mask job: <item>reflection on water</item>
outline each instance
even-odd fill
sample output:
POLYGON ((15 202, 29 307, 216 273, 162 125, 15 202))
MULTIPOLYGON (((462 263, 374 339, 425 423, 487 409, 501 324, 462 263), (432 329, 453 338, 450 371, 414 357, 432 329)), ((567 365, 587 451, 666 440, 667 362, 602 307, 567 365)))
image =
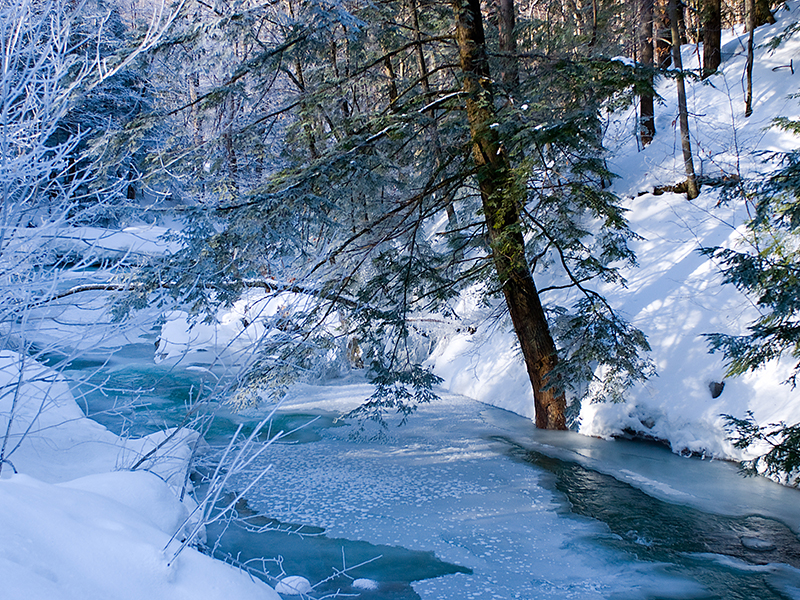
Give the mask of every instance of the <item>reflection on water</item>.
POLYGON ((699 582, 710 592, 709 598, 750 600, 785 599, 790 597, 776 589, 774 578, 783 574, 780 567, 758 569, 747 566, 783 563, 800 569, 800 539, 785 525, 775 520, 753 515, 739 518, 710 514, 690 507, 664 502, 610 476, 524 448, 506 440, 515 459, 545 470, 555 475, 554 487, 566 496, 571 513, 599 520, 606 524, 614 535, 603 539, 604 544, 631 554, 635 559, 672 564, 674 570, 699 582), (720 554, 737 560, 720 560, 720 554))

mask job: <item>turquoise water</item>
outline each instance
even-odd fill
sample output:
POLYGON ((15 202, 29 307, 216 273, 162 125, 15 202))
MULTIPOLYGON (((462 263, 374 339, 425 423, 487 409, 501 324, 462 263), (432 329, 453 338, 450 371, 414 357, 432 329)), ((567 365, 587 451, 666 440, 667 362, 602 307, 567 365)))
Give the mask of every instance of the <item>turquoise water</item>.
MULTIPOLYGON (((233 480, 230 492, 243 488, 249 475, 271 465, 268 475, 238 506, 238 520, 209 530, 208 548, 217 556, 258 571, 273 584, 283 575, 299 575, 321 584, 313 590, 315 598, 339 592, 374 600, 500 598, 692 598, 781 600, 800 597, 800 541, 787 524, 756 507, 751 514, 717 514, 714 510, 698 508, 690 493, 687 502, 659 498, 630 483, 550 451, 525 419, 464 399, 450 397, 419 411, 408 426, 391 431, 378 443, 351 438, 352 427, 336 420, 337 412, 295 398, 274 419, 270 430, 298 430, 271 448, 252 472, 233 480), (352 588, 355 578, 368 578, 378 585, 374 592, 352 588), (363 566, 336 576, 337 571, 366 562, 363 566)), ((114 431, 138 435, 181 423, 188 408, 199 396, 220 388, 220 372, 153 364, 153 345, 135 344, 109 358, 89 356, 71 363, 64 373, 77 381, 75 388, 91 415, 114 431)), ((204 409, 217 416, 207 434, 214 453, 243 422, 246 432, 263 416, 257 411, 236 415, 212 400, 204 409)), ((648 454, 656 479, 691 469, 718 478, 719 469, 667 453, 648 454)), ((622 461, 641 450, 639 444, 607 441, 597 448, 622 461)), ((361 394, 364 386, 313 388, 319 400, 330 394, 361 394)), ((724 494, 748 491, 752 480, 725 479, 724 494)), ((579 437, 561 436, 562 447, 582 452, 579 437)))
POLYGON ((792 597, 779 589, 768 568, 760 569, 756 567, 782 563, 800 569, 800 540, 786 525, 776 520, 755 515, 736 517, 711 514, 687 506, 661 501, 628 484, 607 475, 568 462, 510 445, 509 453, 514 459, 551 473, 555 476, 554 487, 564 495, 570 513, 595 519, 605 524, 613 535, 601 538, 604 545, 629 555, 636 560, 670 565, 671 570, 700 583, 709 593, 703 597, 735 600, 762 599, 781 599, 792 597), (750 543, 749 549, 742 540, 764 540, 769 544, 750 543))

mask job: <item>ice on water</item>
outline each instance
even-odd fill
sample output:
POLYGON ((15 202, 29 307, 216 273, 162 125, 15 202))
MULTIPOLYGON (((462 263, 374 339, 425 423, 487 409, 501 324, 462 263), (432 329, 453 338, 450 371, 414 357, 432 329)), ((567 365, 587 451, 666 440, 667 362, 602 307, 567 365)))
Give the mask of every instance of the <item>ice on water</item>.
MULTIPOLYGON (((551 475, 512 460, 506 455, 503 443, 491 437, 509 434, 488 416, 501 410, 461 397, 451 396, 421 409, 407 426, 390 430, 388 437, 378 442, 349 440, 354 427, 326 428, 322 440, 311 444, 279 445, 269 457, 271 481, 253 497, 250 504, 283 521, 325 527, 329 536, 400 546, 414 550, 435 551, 438 558, 473 569, 473 575, 456 574, 415 583, 414 588, 423 599, 510 598, 606 598, 621 594, 642 598, 667 588, 683 599, 703 592, 696 583, 666 574, 660 564, 631 561, 631 557, 600 546, 599 540, 612 534, 600 523, 568 515, 564 499, 543 481, 551 475)), ((364 385, 330 389, 331 397, 307 387, 283 408, 308 412, 317 404, 332 409, 338 404, 333 397, 358 399, 370 392, 364 385)), ((524 418, 503 413, 520 423, 532 424, 524 418)))

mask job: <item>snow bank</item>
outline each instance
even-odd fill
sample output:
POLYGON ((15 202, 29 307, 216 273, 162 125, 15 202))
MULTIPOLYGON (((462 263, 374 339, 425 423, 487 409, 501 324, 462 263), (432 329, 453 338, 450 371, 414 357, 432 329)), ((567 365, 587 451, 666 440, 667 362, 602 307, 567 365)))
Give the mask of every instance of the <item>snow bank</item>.
MULTIPOLYGON (((735 459, 747 457, 725 438, 723 413, 741 417, 750 409, 759 422, 796 421, 800 411, 800 396, 782 383, 790 374, 789 360, 777 361, 754 373, 727 380, 721 356, 708 354, 704 333, 742 334, 758 313, 750 299, 723 282, 717 264, 699 255, 699 247, 741 245, 743 226, 749 216, 743 206, 721 205, 717 190, 706 188, 693 202, 678 194, 652 195, 653 186, 676 183, 685 178, 677 128, 673 125, 678 109, 673 81, 663 81, 657 89, 667 105, 657 109, 657 135, 650 147, 639 153, 631 134, 610 151, 611 168, 621 175, 614 190, 628 200, 631 228, 645 239, 633 245, 641 266, 626 273, 628 289, 603 289, 614 305, 648 336, 659 376, 630 391, 624 405, 590 405, 582 408, 580 432, 607 437, 627 429, 669 441, 675 452, 688 451, 735 459), (720 396, 714 399, 710 388, 716 383, 725 383, 720 396)), ((776 116, 800 117, 800 104, 788 96, 796 91, 799 79, 786 67, 800 51, 800 36, 792 36, 771 52, 765 45, 800 17, 798 2, 790 2, 791 11, 777 11, 778 23, 755 31, 756 55, 753 79, 754 116, 745 119, 741 81, 745 66, 745 33, 729 30, 723 40, 724 61, 721 72, 704 82, 693 82, 687 88, 696 172, 712 178, 761 177, 771 166, 763 162, 764 152, 787 151, 800 146, 800 139, 768 126, 776 116)), ((683 49, 686 68, 697 68, 698 53, 692 45, 683 49)), ((631 128, 635 112, 618 119, 611 132, 631 128)))
MULTIPOLYGON (((252 289, 245 292, 231 307, 220 310, 211 323, 193 317, 183 311, 172 311, 164 316, 165 322, 162 327, 156 350, 156 362, 210 364, 222 360, 229 364, 238 361, 246 361, 258 344, 272 336, 284 336, 291 327, 291 320, 314 306, 318 300, 311 295, 292 292, 277 292, 252 289)), ((331 330, 336 330, 339 325, 337 315, 331 315, 325 324, 331 330)))
POLYGON ((119 264, 136 263, 146 256, 170 254, 179 248, 178 241, 165 241, 170 229, 154 226, 139 226, 116 230, 93 227, 58 227, 49 225, 41 227, 20 228, 8 233, 4 248, 4 257, 9 260, 5 275, 6 292, 14 296, 20 307, 25 307, 26 319, 24 325, 7 321, 0 325, 0 334, 13 336, 20 348, 32 340, 40 349, 64 349, 85 350, 110 349, 140 341, 157 316, 148 311, 138 311, 123 322, 116 320, 112 313, 109 293, 103 289, 107 284, 115 285, 122 281, 116 268, 119 264), (107 268, 89 269, 85 267, 102 262, 107 268), (74 268, 64 266, 64 258, 77 264, 74 268), (44 267, 48 263, 57 266, 44 267))
POLYGON ((0 432, 8 431, 5 447, 9 462, 3 465, 0 488, 0 572, 4 598, 16 599, 84 600, 88 598, 143 599, 241 599, 280 600, 272 588, 229 566, 188 547, 170 563, 175 548, 166 549, 173 534, 180 531, 195 504, 179 500, 196 433, 165 431, 139 439, 122 439, 83 415, 71 395, 65 380, 57 373, 24 356, 4 350, 0 354, 0 432), (152 451, 146 462, 136 471, 127 470, 152 451))
MULTIPOLYGON (((163 443, 160 449, 143 466, 173 486, 182 487, 191 453, 190 447, 197 434, 188 430, 176 432, 168 430, 137 439, 121 439, 98 423, 86 417, 75 402, 66 381, 56 372, 35 362, 32 358, 6 350, 0 352, 0 433, 8 432, 5 456, 19 472, 50 483, 64 482, 89 475, 130 468, 149 452, 163 443)), ((3 474, 9 471, 9 465, 4 465, 3 474)))
POLYGON ((222 310, 212 324, 193 318, 185 311, 173 311, 165 315, 165 322, 162 327, 156 351, 156 362, 184 360, 192 362, 213 363, 223 354, 235 358, 251 352, 254 347, 271 329, 270 322, 278 315, 289 310, 297 301, 296 295, 288 293, 275 295, 259 290, 249 290, 228 309, 222 310))
MULTIPOLYGON (((0 577, 5 598, 15 599, 84 600, 90 598, 187 600, 236 598, 241 599, 279 600, 279 596, 267 586, 222 563, 189 548, 170 565, 163 550, 170 536, 149 520, 138 510, 94 490, 78 489, 45 483, 24 475, 17 475, 0 481, 0 577)), ((148 511, 169 512, 171 502, 164 496, 160 504, 150 505, 148 511)), ((139 481, 127 481, 133 492, 140 490, 139 481)), ((132 475, 138 480, 145 474, 121 473, 117 475, 132 475)), ((151 474, 149 480, 158 480, 151 474)))
POLYGON ((166 228, 152 225, 128 227, 122 230, 112 230, 95 227, 50 227, 52 226, 26 228, 17 230, 14 237, 16 243, 14 249, 23 251, 27 249, 39 251, 43 249, 57 256, 81 256, 84 260, 127 259, 143 255, 162 255, 174 252, 180 248, 178 241, 167 241, 163 238, 171 231, 166 228))
POLYGON ((480 289, 476 288, 463 294, 454 312, 462 318, 459 326, 438 333, 439 341, 425 364, 444 380, 442 384, 446 389, 533 419, 534 415, 532 390, 515 335, 508 320, 496 320, 480 302, 480 289))

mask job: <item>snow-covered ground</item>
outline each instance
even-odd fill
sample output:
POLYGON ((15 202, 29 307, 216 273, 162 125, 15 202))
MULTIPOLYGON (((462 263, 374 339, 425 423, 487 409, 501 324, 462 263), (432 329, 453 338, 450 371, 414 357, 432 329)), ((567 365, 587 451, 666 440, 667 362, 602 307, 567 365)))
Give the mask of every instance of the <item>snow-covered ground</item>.
POLYGON ((55 372, 15 352, 0 352, 0 424, 6 460, 0 481, 0 577, 3 598, 11 600, 84 600, 96 598, 186 600, 229 598, 261 600, 280 599, 271 587, 189 547, 172 559, 194 505, 190 498, 179 501, 195 434, 185 429, 168 440, 170 430, 138 439, 122 439, 86 417, 75 402, 66 382, 55 372), (160 446, 137 471, 129 470, 141 457, 160 446))

